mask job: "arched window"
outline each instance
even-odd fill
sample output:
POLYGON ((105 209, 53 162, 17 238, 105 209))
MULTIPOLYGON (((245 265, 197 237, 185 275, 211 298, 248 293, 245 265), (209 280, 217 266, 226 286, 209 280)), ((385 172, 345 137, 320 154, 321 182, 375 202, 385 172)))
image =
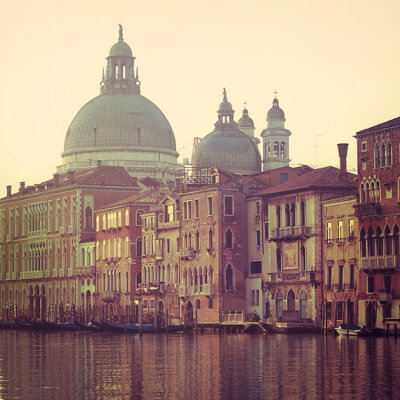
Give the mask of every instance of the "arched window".
POLYGON ((281 250, 278 248, 276 251, 276 260, 277 268, 277 272, 281 272, 282 268, 282 263, 281 250))
POLYGON ((291 226, 295 226, 296 216, 296 207, 294 203, 292 203, 291 206, 291 226))
POLYGON ((305 202, 303 201, 301 201, 300 206, 300 216, 301 220, 300 222, 303 227, 306 224, 305 219, 305 202))
POLYGON ((136 215, 136 225, 138 226, 142 226, 142 220, 141 216, 144 212, 144 210, 137 210, 136 215))
POLYGON ((88 206, 85 211, 85 224, 86 228, 92 228, 92 210, 90 206, 88 206))
POLYGON ((138 237, 136 243, 137 247, 136 245, 136 253, 137 257, 141 257, 142 255, 142 238, 140 237, 138 237))
POLYGON ((365 194, 364 184, 362 183, 361 182, 360 191, 360 203, 366 203, 366 199, 365 194))
POLYGON ((198 278, 197 269, 195 266, 194 271, 194 282, 195 292, 198 292, 198 278))
POLYGON ((387 166, 391 166, 392 164, 392 146, 390 141, 389 140, 387 148, 386 163, 387 166))
POLYGON ((365 195, 366 203, 367 203, 371 202, 370 193, 369 187, 369 183, 367 182, 365 185, 365 195))
POLYGON ((175 271, 174 276, 175 282, 176 284, 179 283, 179 273, 178 266, 176 263, 175 267, 175 271))
POLYGON ((360 244, 361 256, 363 257, 367 257, 367 241, 366 234, 364 228, 362 228, 360 232, 360 244))
POLYGON ((209 283, 212 284, 213 284, 213 269, 211 265, 210 264, 209 271, 209 283))
POLYGON ((285 158, 286 156, 286 146, 285 142, 281 142, 280 147, 280 156, 281 158, 285 158))
POLYGON ((129 209, 125 210, 125 226, 129 226, 130 225, 130 221, 129 210, 127 210, 129 209))
POLYGON ((87 265, 85 263, 85 250, 86 249, 82 248, 81 253, 81 265, 83 266, 87 265))
POLYGON ((382 143, 381 148, 381 163, 380 163, 382 167, 384 167, 386 162, 386 148, 385 143, 382 143))
POLYGON ((193 270, 189 269, 189 283, 192 288, 193 286, 193 276, 192 271, 193 270))
POLYGON ((200 299, 197 299, 196 302, 196 309, 200 309, 200 299))
POLYGON ((271 156, 271 146, 270 142, 267 142, 267 157, 270 158, 271 156))
POLYGON ((208 248, 211 249, 213 248, 213 233, 211 227, 209 230, 209 241, 208 239, 209 243, 208 248))
POLYGON ((121 227, 122 225, 122 215, 121 211, 118 211, 117 223, 117 227, 121 227))
POLYGON ((234 288, 234 272, 232 267, 229 263, 225 271, 225 276, 226 290, 233 290, 234 288))
POLYGON ((371 203, 375 203, 376 201, 375 182, 374 184, 373 180, 370 185, 369 196, 369 202, 371 203))
POLYGON ((288 227, 290 226, 290 208, 289 204, 286 204, 285 207, 285 226, 288 227))
POLYGON ((274 158, 279 157, 279 144, 278 142, 274 142, 273 147, 273 154, 274 158))
POLYGON ((203 283, 204 285, 203 276, 203 272, 202 267, 199 267, 199 278, 200 292, 204 291, 203 290, 203 283))
POLYGON ((100 229, 100 219, 98 215, 96 217, 96 231, 98 232, 100 229))
POLYGON ((230 229, 229 228, 226 232, 225 237, 225 242, 226 248, 227 248, 231 249, 232 247, 232 233, 230 229))
POLYGON ((376 248, 377 256, 383 256, 383 248, 384 242, 381 228, 379 225, 376 229, 376 248))
POLYGON ((281 209, 279 205, 276 207, 276 211, 277 225, 278 230, 281 226, 281 211, 280 213, 281 209))
POLYGON ((368 248, 368 256, 371 257, 375 256, 375 248, 374 233, 372 227, 370 226, 368 230, 367 240, 368 248))
POLYGON ((392 239, 391 232, 389 226, 386 226, 385 228, 384 235, 385 251, 385 255, 390 256, 392 255, 392 243, 393 237, 392 239))
POLYGON ((379 145, 380 144, 376 143, 375 148, 375 168, 379 168, 380 166, 380 150, 379 145))
POLYGON ((187 271, 185 267, 183 274, 183 278, 184 286, 186 287, 188 286, 188 282, 187 271))
POLYGON ((400 251, 399 234, 399 229, 398 225, 394 225, 393 232, 393 247, 394 255, 400 255, 400 251))
POLYGON ((290 289, 287 295, 287 307, 288 311, 295 311, 295 295, 293 291, 291 290, 290 289))
POLYGON ((380 182, 379 179, 376 183, 375 200, 376 203, 380 203, 381 201, 381 193, 380 186, 380 182))
POLYGON ((192 237, 191 233, 189 233, 188 238, 188 248, 191 249, 192 249, 192 237))
POLYGON ((200 235, 198 231, 197 231, 195 235, 195 246, 196 250, 200 250, 200 235))

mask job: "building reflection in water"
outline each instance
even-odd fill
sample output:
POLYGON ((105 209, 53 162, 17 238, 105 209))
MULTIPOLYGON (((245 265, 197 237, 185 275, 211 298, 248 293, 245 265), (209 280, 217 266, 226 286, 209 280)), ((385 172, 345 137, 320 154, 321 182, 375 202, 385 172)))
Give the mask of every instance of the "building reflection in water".
POLYGON ((12 331, 0 331, 0 398, 13 398, 70 399, 74 398, 97 399, 314 399, 334 398, 349 399, 389 399, 400 398, 400 343, 392 338, 346 338, 329 336, 295 335, 250 336, 244 335, 143 335, 145 336, 75 333, 47 333, 12 331))

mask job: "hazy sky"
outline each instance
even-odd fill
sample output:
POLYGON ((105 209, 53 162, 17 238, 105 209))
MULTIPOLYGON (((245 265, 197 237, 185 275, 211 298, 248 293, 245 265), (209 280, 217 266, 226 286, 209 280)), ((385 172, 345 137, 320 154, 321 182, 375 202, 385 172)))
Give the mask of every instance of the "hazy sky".
POLYGON ((290 153, 292 164, 339 165, 336 144, 342 142, 350 143, 348 165, 355 168, 356 162, 355 132, 400 115, 400 1, 336 0, 332 1, 282 0, 205 0, 201 1, 165 0, 141 1, 79 0, 62 1, 46 0, 0 0, 0 141, 1 151, 0 195, 5 196, 5 185, 11 184, 16 192, 20 180, 30 185, 50 179, 61 161, 65 134, 72 119, 83 105, 98 94, 102 70, 110 48, 118 40, 118 23, 124 26, 124 39, 132 48, 139 70, 143 95, 155 103, 164 113, 173 127, 180 158, 190 156, 194 136, 203 137, 213 130, 218 105, 222 100, 222 88, 226 87, 229 101, 234 105, 236 121, 241 117, 244 101, 255 123, 257 137, 266 126, 266 113, 271 106, 275 89, 286 116, 286 127, 291 130, 290 153))

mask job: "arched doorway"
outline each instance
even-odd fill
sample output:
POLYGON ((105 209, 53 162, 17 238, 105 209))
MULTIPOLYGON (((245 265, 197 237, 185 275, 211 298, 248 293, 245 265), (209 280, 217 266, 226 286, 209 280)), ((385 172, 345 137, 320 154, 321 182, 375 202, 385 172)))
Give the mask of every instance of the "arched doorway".
POLYGON ((287 295, 287 310, 290 311, 295 311, 295 295, 293 291, 291 290, 290 289, 287 295))
POLYGON ((307 293, 304 289, 300 294, 300 318, 303 319, 308 319, 308 300, 307 293))
POLYGON ((366 326, 368 329, 375 329, 376 319, 376 303, 371 301, 369 301, 366 306, 366 312, 365 316, 366 326))
POLYGON ((184 322, 186 326, 190 326, 193 325, 193 307, 191 302, 189 301, 186 303, 184 317, 184 322))
POLYGON ((283 302, 283 295, 281 291, 279 289, 275 296, 276 313, 276 317, 279 318, 283 317, 282 316, 283 302))

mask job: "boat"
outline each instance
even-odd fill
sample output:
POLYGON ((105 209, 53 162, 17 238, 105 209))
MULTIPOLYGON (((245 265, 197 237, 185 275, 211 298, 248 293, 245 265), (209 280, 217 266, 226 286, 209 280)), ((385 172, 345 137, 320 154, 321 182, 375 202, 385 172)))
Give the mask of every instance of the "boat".
MULTIPOLYGON (((140 328, 138 324, 116 324, 109 322, 105 321, 101 321, 100 325, 103 331, 104 330, 113 332, 126 333, 139 333, 140 328)), ((144 333, 153 332, 157 331, 154 325, 146 324, 142 324, 142 332, 144 333)))
POLYGON ((339 326, 340 327, 335 328, 335 332, 339 335, 352 336, 358 336, 365 335, 366 332, 364 327, 361 327, 357 325, 344 323, 339 326))
POLYGON ((78 329, 83 331, 100 332, 101 330, 101 328, 98 323, 97 325, 95 322, 89 322, 88 324, 84 324, 79 322, 75 322, 76 326, 77 324, 78 329))

